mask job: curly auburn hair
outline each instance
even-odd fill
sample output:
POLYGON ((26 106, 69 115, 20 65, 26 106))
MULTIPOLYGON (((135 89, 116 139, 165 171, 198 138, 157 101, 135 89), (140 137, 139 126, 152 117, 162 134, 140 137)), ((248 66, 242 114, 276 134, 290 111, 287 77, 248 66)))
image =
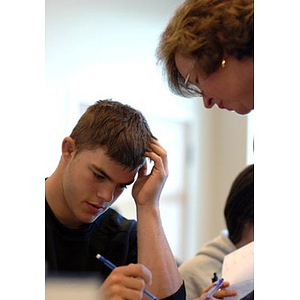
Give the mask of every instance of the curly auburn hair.
POLYGON ((178 71, 175 62, 175 54, 180 53, 185 56, 193 57, 197 60, 197 64, 203 73, 208 76, 216 71, 221 65, 222 59, 227 56, 232 56, 240 60, 246 57, 254 57, 254 0, 187 0, 178 7, 161 36, 159 44, 156 51, 156 56, 158 61, 162 66, 170 88, 172 92, 178 95, 188 97, 200 93, 193 85, 184 86, 185 80, 178 71))

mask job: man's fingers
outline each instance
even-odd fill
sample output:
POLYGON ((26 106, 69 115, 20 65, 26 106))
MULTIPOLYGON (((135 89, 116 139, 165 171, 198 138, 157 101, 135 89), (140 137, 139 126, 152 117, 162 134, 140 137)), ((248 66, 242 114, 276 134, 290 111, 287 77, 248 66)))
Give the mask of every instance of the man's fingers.
POLYGON ((158 170, 164 177, 168 175, 168 169, 167 164, 166 160, 167 161, 166 157, 164 158, 163 158, 156 153, 154 152, 146 152, 145 155, 146 156, 150 158, 154 163, 154 167, 153 168, 158 170))
POLYGON ((131 278, 133 277, 142 279, 146 284, 151 284, 152 282, 152 275, 151 273, 144 265, 140 264, 130 264, 128 265, 119 267, 113 270, 115 272, 113 273, 121 274, 124 276, 131 278))
POLYGON ((164 160, 165 159, 167 158, 167 152, 156 140, 154 144, 154 141, 151 145, 151 150, 164 160))
POLYGON ((147 168, 148 170, 147 166, 147 162, 145 162, 140 168, 138 172, 138 178, 139 178, 143 177, 147 175, 147 168))

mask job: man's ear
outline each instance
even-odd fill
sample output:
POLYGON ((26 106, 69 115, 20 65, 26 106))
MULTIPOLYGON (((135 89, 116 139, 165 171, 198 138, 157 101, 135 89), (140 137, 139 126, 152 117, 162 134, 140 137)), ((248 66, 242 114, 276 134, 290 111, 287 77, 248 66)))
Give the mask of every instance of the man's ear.
POLYGON ((73 139, 70 137, 65 137, 62 143, 62 157, 67 163, 74 155, 76 147, 74 139, 73 139))

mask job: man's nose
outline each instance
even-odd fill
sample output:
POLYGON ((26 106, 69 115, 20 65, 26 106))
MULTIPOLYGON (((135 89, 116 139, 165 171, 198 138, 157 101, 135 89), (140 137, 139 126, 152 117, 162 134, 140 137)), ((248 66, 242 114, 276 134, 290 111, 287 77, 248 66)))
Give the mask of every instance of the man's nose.
POLYGON ((103 187, 97 191, 97 197, 99 198, 103 201, 107 202, 111 202, 113 200, 114 194, 114 190, 116 189, 109 187, 107 187, 103 188, 103 187))

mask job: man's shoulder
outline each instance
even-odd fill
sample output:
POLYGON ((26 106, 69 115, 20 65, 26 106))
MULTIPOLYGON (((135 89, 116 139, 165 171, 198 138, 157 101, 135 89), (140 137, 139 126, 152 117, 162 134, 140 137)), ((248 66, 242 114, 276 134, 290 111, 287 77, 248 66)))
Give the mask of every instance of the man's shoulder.
POLYGON ((111 232, 109 233, 118 232, 122 232, 120 231, 129 232, 136 231, 137 224, 136 220, 131 220, 126 218, 115 210, 111 208, 110 208, 104 213, 95 221, 97 230, 101 231, 104 233, 111 232))
POLYGON ((90 241, 90 249, 96 253, 100 253, 117 265, 121 265, 131 263, 136 263, 137 259, 137 222, 134 220, 129 220, 113 209, 109 208, 106 212, 101 215, 95 222, 93 228, 90 241), (125 250, 124 254, 121 253, 125 250))

